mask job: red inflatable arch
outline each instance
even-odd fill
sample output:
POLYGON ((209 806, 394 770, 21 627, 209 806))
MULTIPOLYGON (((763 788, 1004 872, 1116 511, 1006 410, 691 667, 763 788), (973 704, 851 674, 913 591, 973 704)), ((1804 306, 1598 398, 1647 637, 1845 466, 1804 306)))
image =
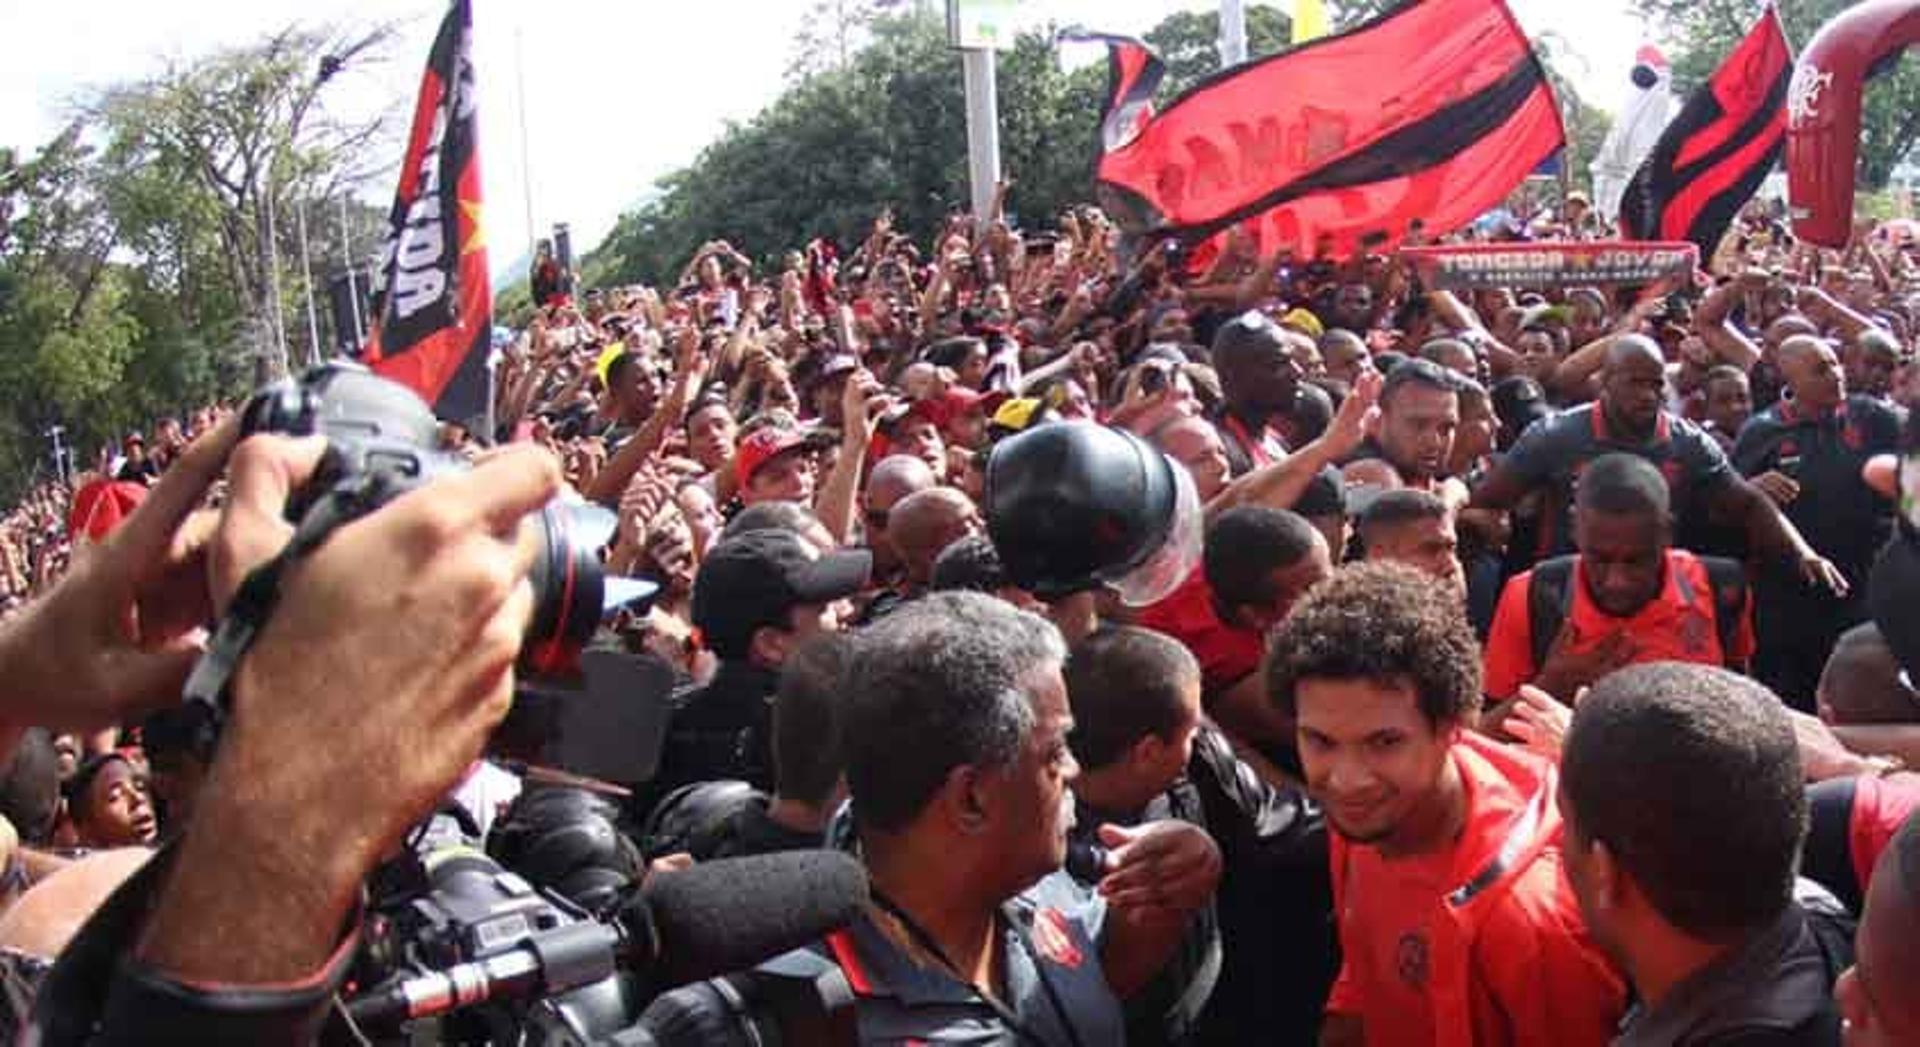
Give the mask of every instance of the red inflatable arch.
POLYGON ((1787 152, 1790 210, 1795 234, 1804 240, 1827 247, 1844 247, 1850 236, 1864 85, 1866 80, 1890 67, 1908 46, 1920 42, 1920 0, 1870 0, 1850 8, 1825 24, 1797 62, 1789 89, 1787 152))

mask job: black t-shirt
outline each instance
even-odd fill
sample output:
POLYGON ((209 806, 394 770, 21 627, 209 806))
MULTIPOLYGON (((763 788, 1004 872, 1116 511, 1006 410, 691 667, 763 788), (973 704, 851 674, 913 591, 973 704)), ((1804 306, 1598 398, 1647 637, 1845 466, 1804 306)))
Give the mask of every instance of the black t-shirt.
POLYGON ((1254 1029, 1263 1043, 1313 1043, 1326 999, 1339 968, 1325 822, 1321 813, 1300 791, 1274 788, 1234 754, 1230 742, 1216 730, 1203 727, 1196 736, 1186 776, 1132 818, 1080 807, 1074 836, 1091 840, 1102 820, 1133 824, 1176 817, 1206 829, 1221 849, 1224 873, 1212 906, 1196 916, 1178 953, 1154 984, 1128 1001, 1129 1042, 1166 1042, 1162 1017, 1206 966, 1212 941, 1219 940, 1221 960, 1213 992, 1186 1040, 1202 1044, 1246 1042, 1254 1029))
POLYGON ((1528 427, 1501 463, 1529 488, 1545 488, 1549 505, 1543 518, 1536 560, 1573 553, 1571 518, 1574 483, 1589 461, 1608 453, 1629 453, 1645 459, 1661 471, 1670 489, 1674 514, 1683 529, 1704 512, 1704 502, 1738 477, 1718 443, 1692 422, 1661 412, 1652 440, 1643 443, 1624 440, 1609 431, 1604 414, 1597 404, 1588 404, 1544 418, 1528 427))
POLYGON ((1816 550, 1840 567, 1854 588, 1863 591, 1874 556, 1892 533, 1894 504, 1864 484, 1861 470, 1870 456, 1897 452, 1903 419, 1898 409, 1872 397, 1854 395, 1836 410, 1815 418, 1799 410, 1788 399, 1752 417, 1743 428, 1731 456, 1741 475, 1752 477, 1775 470, 1799 482, 1801 495, 1782 509, 1784 514, 1816 550))

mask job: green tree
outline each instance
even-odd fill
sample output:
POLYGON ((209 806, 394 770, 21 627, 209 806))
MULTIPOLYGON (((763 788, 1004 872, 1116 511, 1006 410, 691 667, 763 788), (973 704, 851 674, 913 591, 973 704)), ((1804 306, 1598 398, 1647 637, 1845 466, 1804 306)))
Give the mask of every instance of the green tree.
MULTIPOLYGON (((1221 68, 1219 49, 1220 24, 1217 9, 1200 12, 1179 12, 1169 16, 1145 35, 1144 40, 1166 64, 1167 73, 1160 90, 1160 98, 1170 98, 1221 68)), ((1252 60, 1290 47, 1292 26, 1289 16, 1268 5, 1256 4, 1245 8, 1248 57, 1252 60)))
POLYGON ((170 65, 154 78, 107 87, 87 107, 87 117, 98 124, 108 143, 103 155, 118 231, 124 232, 133 248, 180 279, 220 280, 243 311, 264 376, 278 376, 289 368, 280 348, 294 324, 288 258, 293 205, 305 196, 330 196, 358 174, 353 163, 383 133, 383 119, 342 123, 315 105, 322 89, 341 67, 374 54, 392 35, 388 27, 349 32, 289 27, 249 45, 223 49, 182 65, 170 65), (208 275, 209 263, 224 271, 208 275))
MULTIPOLYGON (((366 55, 387 34, 378 29, 357 33, 287 30, 258 43, 170 66, 155 78, 108 87, 80 108, 72 125, 29 157, 0 148, 0 390, 0 504, 17 496, 40 467, 46 429, 59 424, 84 458, 128 429, 244 391, 252 385, 273 323, 283 324, 289 346, 305 344, 303 273, 295 243, 296 214, 323 215, 354 180, 372 173, 358 161, 363 155, 387 156, 378 121, 342 125, 315 109, 316 92, 341 62, 366 55)), ((312 248, 319 259, 337 257, 333 221, 309 221, 312 248)), ((374 247, 364 223, 356 234, 362 253, 374 247)))
MULTIPOLYGON (((1757 14, 1756 5, 1739 0, 1635 0, 1634 7, 1657 25, 1671 45, 1668 52, 1673 65, 1676 89, 1687 92, 1705 81, 1742 36, 1749 31, 1757 14)), ((1861 186, 1872 189, 1884 188, 1894 169, 1920 138, 1920 64, 1898 57, 1894 66, 1868 86, 1864 101, 1857 180, 1861 186)), ((1854 4, 1851 0, 1778 0, 1777 6, 1788 40, 1796 52, 1804 48, 1823 23, 1854 4)))

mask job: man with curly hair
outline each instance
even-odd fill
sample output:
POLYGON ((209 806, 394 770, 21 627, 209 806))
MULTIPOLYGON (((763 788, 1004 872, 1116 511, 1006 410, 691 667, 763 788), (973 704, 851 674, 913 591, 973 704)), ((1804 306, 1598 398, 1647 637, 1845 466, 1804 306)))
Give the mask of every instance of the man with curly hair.
POLYGON ((1294 722, 1308 787, 1335 830, 1330 856, 1343 967, 1328 1003, 1322 1044, 1605 1044, 1625 1008, 1624 984, 1586 935, 1575 898, 1562 873, 1555 769, 1545 761, 1471 732, 1481 695, 1477 645, 1456 594, 1404 564, 1368 563, 1347 567, 1309 593, 1272 634, 1266 667, 1269 698, 1294 722))

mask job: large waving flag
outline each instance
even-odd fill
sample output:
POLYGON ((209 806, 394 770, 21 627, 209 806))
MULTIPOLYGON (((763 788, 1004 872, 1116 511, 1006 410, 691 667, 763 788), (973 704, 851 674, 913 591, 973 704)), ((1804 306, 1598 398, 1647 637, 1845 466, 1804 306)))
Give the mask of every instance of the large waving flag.
POLYGON ((491 292, 481 218, 481 182, 476 133, 475 77, 470 59, 471 23, 469 0, 454 0, 435 38, 417 102, 381 262, 374 278, 374 316, 364 359, 375 371, 409 386, 432 404, 440 417, 470 425, 485 411, 487 391, 485 365, 491 331, 491 292))
POLYGON ((1776 11, 1770 4, 1748 34, 1723 61, 1708 82, 1692 93, 1628 185, 1621 204, 1620 223, 1625 237, 1647 240, 1688 240, 1698 245, 1702 258, 1711 258, 1729 224, 1754 193, 1784 149, 1792 57, 1776 11))
POLYGON ((1102 201, 1128 232, 1197 245, 1238 224, 1265 253, 1290 247, 1303 257, 1323 242, 1344 253, 1398 242, 1417 218, 1431 235, 1458 228, 1497 203, 1564 142, 1560 113, 1544 71, 1502 0, 1424 0, 1352 30, 1221 72, 1153 112, 1149 101, 1162 72, 1160 61, 1138 40, 1069 32, 1067 39, 1097 39, 1109 45, 1109 80, 1096 175, 1102 201))

